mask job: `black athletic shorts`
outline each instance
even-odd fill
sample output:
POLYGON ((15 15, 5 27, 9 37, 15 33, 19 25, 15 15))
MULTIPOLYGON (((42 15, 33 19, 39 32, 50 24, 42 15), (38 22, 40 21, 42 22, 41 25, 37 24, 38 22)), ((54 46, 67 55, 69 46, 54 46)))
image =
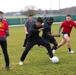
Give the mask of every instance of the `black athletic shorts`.
POLYGON ((44 41, 47 41, 53 44, 56 40, 54 37, 50 36, 51 37, 42 37, 44 41))
POLYGON ((70 35, 66 32, 62 32, 62 36, 63 38, 66 33, 70 38, 70 35))
POLYGON ((53 43, 57 40, 55 38, 51 36, 50 38, 49 36, 49 42, 52 43, 53 43))

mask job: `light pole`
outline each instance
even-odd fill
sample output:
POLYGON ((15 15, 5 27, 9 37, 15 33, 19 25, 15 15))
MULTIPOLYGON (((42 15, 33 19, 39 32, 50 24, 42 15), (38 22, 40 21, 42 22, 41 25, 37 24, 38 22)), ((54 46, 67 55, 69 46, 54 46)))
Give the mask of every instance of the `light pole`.
POLYGON ((61 7, 60 4, 60 0, 59 1, 59 11, 61 7))
MULTIPOLYGON (((50 5, 50 13, 52 17, 52 5, 50 5)), ((50 0, 50 2, 51 2, 51 1, 50 0)))
POLYGON ((61 20, 61 9, 60 11, 61 7, 61 3, 60 0, 59 1, 59 10, 60 22, 61 20))

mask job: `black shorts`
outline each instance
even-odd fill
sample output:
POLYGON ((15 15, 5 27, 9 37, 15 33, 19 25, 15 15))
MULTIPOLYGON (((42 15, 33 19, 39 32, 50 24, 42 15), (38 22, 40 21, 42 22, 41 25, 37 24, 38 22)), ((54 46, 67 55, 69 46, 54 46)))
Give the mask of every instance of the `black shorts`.
POLYGON ((49 42, 52 43, 53 43, 57 40, 55 38, 51 36, 50 38, 49 36, 49 42))
POLYGON ((51 37, 42 37, 44 41, 47 41, 53 44, 56 40, 54 37, 50 36, 51 37))
POLYGON ((66 32, 62 32, 62 37, 64 38, 65 33, 66 34, 70 37, 70 35, 66 32))

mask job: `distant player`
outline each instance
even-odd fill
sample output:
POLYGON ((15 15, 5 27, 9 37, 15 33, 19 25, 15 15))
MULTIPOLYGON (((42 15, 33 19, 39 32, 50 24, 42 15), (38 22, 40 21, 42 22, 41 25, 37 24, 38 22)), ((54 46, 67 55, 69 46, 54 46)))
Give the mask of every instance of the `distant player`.
POLYGON ((5 69, 8 70, 9 68, 9 58, 7 50, 7 36, 9 36, 9 29, 8 24, 3 18, 3 14, 4 14, 1 10, 0 12, 0 44, 3 52, 6 65, 5 64, 5 69))
POLYGON ((35 24, 30 27, 30 31, 28 35, 28 41, 25 49, 22 55, 20 60, 19 65, 23 65, 23 62, 26 57, 28 53, 34 45, 40 44, 41 45, 45 47, 46 47, 47 50, 51 59, 53 56, 50 44, 46 41, 42 39, 43 38, 39 36, 39 32, 43 30, 44 28, 42 26, 43 21, 42 18, 38 18, 36 22, 36 24, 35 24))
POLYGON ((66 43, 67 43, 67 48, 68 46, 69 53, 73 54, 75 52, 71 49, 70 40, 70 34, 72 30, 73 26, 74 27, 76 28, 76 23, 71 19, 71 15, 69 13, 66 17, 66 19, 60 26, 58 32, 59 35, 62 28, 63 29, 62 32, 62 40, 60 44, 59 42, 58 48, 62 46, 66 43))
POLYGON ((26 21, 25 25, 24 29, 25 27, 26 37, 24 41, 23 47, 25 48, 26 47, 27 39, 29 32, 30 26, 36 23, 36 21, 34 20, 32 15, 29 15, 29 19, 26 21))

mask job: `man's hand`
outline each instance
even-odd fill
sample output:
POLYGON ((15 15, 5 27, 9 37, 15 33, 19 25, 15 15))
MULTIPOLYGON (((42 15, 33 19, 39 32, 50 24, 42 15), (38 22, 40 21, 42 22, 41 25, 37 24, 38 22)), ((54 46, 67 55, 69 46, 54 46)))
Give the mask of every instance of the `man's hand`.
POLYGON ((41 32, 40 31, 44 30, 44 28, 41 28, 37 31, 41 32))

